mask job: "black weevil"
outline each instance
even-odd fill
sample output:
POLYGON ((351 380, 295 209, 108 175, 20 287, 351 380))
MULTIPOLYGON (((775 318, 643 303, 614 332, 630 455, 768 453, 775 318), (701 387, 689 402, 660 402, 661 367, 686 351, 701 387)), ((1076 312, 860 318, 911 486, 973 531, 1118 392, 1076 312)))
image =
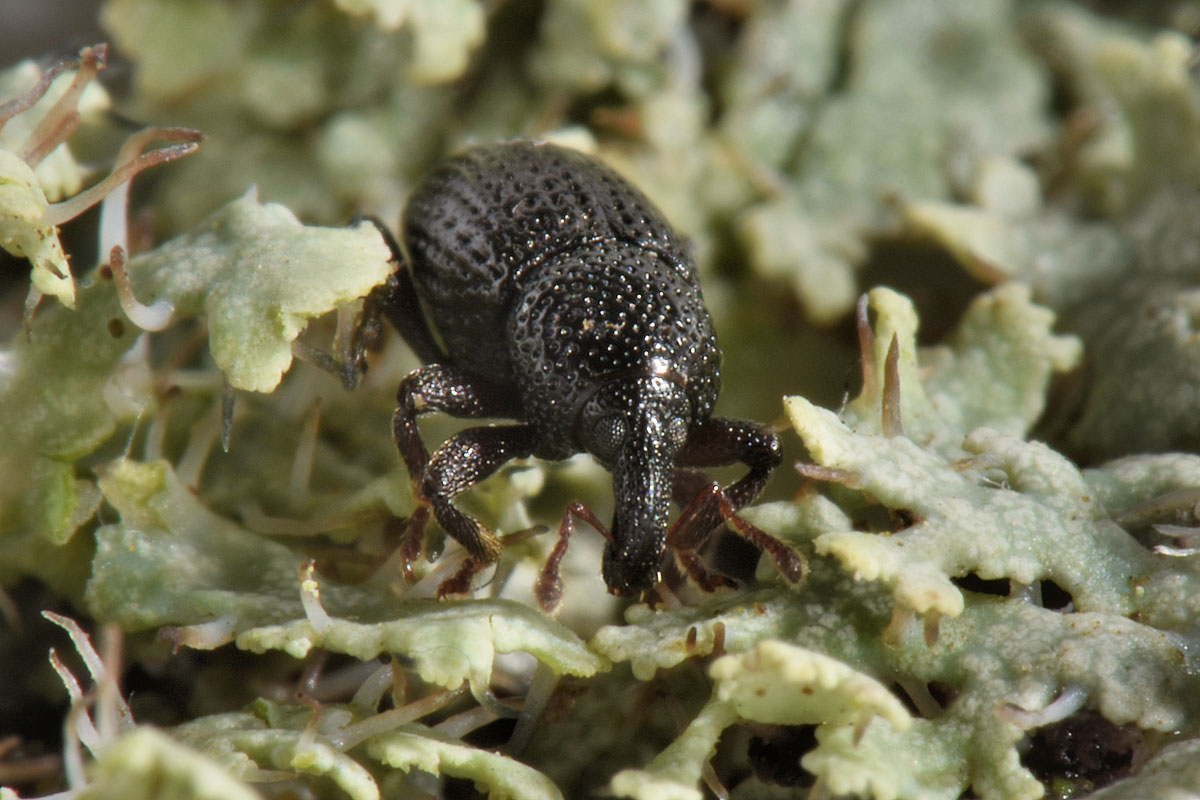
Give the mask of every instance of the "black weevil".
POLYGON ((757 496, 781 458, 777 437, 759 424, 711 417, 719 389, 720 350, 687 248, 651 202, 614 171, 585 154, 549 144, 517 141, 475 147, 431 172, 411 195, 402 222, 406 260, 389 237, 399 267, 365 304, 365 329, 376 330, 380 314, 391 322, 425 364, 401 381, 393 433, 420 502, 408 540, 419 548, 430 507, 438 522, 470 555, 462 569, 440 587, 439 594, 466 592, 473 574, 499 559, 499 537, 453 505, 452 499, 514 458, 562 459, 588 451, 613 474, 616 514, 609 530, 585 507, 574 502, 564 515, 558 543, 536 589, 542 607, 555 608, 561 596, 557 571, 576 517, 589 522, 608 538, 601 572, 610 592, 629 597, 654 586, 668 545, 689 575, 706 589, 726 583, 704 569, 694 551, 723 520, 773 557, 786 577, 798 581, 803 569, 799 555, 733 514, 757 496), (463 418, 503 417, 518 423, 467 428, 449 439, 430 456, 418 433, 417 415, 432 410, 463 418), (748 473, 723 491, 695 468, 737 463, 748 465, 748 473), (667 530, 671 499, 686 509, 678 524, 667 530))

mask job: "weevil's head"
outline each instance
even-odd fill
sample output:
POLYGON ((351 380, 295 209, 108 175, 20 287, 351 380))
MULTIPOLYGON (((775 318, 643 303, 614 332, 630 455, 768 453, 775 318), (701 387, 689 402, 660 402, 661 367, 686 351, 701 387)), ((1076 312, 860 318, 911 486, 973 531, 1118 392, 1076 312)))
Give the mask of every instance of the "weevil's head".
POLYGON ((604 552, 602 574, 610 593, 628 597, 649 589, 657 582, 666 545, 676 455, 687 439, 694 418, 683 380, 664 366, 654 361, 646 374, 615 378, 595 393, 580 411, 577 430, 581 444, 612 472, 615 504, 612 538, 604 552))

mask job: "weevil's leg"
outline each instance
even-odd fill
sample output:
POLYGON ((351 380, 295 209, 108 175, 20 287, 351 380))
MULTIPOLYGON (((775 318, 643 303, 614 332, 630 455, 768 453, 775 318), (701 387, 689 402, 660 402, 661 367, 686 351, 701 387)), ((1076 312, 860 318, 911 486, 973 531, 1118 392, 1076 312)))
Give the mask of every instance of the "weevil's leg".
POLYGON ((428 451, 421 439, 417 423, 418 415, 431 411, 439 411, 458 418, 515 417, 520 415, 519 402, 514 392, 494 384, 465 371, 446 364, 434 363, 413 370, 401 382, 397 395, 398 406, 393 419, 393 430, 396 443, 415 487, 420 487, 429 461, 428 451))
POLYGON ((711 491, 717 485, 702 472, 677 468, 673 485, 673 494, 683 509, 679 517, 667 532, 667 544, 678 566, 702 591, 713 592, 721 588, 737 586, 734 582, 707 569, 697 551, 713 528, 719 523, 705 521, 708 516, 708 506, 712 502, 711 491), (678 500, 682 497, 690 498, 685 503, 678 500))
POLYGON ((695 502, 701 504, 715 503, 721 517, 733 531, 767 554, 771 556, 780 572, 790 582, 798 582, 803 576, 806 561, 796 552, 779 540, 758 528, 737 514, 726 494, 716 483, 711 483, 707 489, 698 496, 695 502))
POLYGON ((548 614, 552 615, 556 613, 561 603, 563 593, 560 572, 561 563, 565 555, 570 538, 574 531, 574 519, 586 522, 603 535, 609 542, 613 541, 611 533, 601 520, 588 508, 580 502, 574 500, 565 510, 558 530, 559 538, 544 565, 535 587, 535 596, 541 608, 548 614))
POLYGON ((424 363, 450 362, 438 345, 422 311, 411 275, 406 266, 401 248, 389 229, 377 217, 363 215, 355 218, 351 225, 369 222, 374 226, 389 248, 391 255, 390 262, 396 266, 385 283, 374 288, 365 298, 361 312, 351 334, 342 363, 334 366, 347 390, 355 388, 367 370, 366 355, 378 347, 383 335, 382 320, 386 318, 424 363))
POLYGON ((350 340, 342 351, 342 358, 338 371, 345 389, 350 390, 356 389, 367 369, 366 353, 377 351, 383 336, 383 329, 381 321, 383 302, 387 295, 387 284, 374 288, 364 300, 359 316, 350 334, 350 340))
POLYGON ((706 593, 713 593, 723 588, 737 588, 736 582, 708 569, 697 552, 693 550, 679 550, 673 549, 672 552, 678 565, 700 590, 706 593))
POLYGON ((419 505, 409 519, 399 545, 402 575, 406 584, 411 584, 417 581, 413 566, 420 557, 425 543, 425 529, 430 511, 429 505, 419 505))
POLYGON ((688 469, 677 465, 672 486, 672 498, 682 511, 669 532, 668 538, 673 547, 690 549, 700 546, 710 532, 722 523, 715 504, 711 505, 707 494, 710 486, 714 483, 713 479, 703 471, 696 469, 688 469), (685 534, 691 537, 688 541, 684 541, 685 534))
POLYGON ((713 529, 724 523, 774 559, 780 570, 790 580, 799 580, 804 569, 801 557, 779 541, 737 516, 736 511, 750 503, 763 489, 770 475, 782 458, 777 437, 760 425, 742 421, 714 418, 696 427, 675 460, 678 466, 673 486, 673 497, 685 510, 668 536, 668 544, 676 553, 680 564, 703 589, 705 581, 696 570, 701 566, 693 553, 713 529), (741 461, 749 467, 747 474, 724 490, 707 478, 703 473, 687 467, 717 466, 741 461))
POLYGON ((479 522, 456 508, 451 501, 455 496, 488 477, 509 460, 531 456, 534 446, 534 430, 528 425, 501 426, 469 428, 448 439, 433 455, 426 466, 420 487, 421 495, 429 501, 439 525, 466 549, 471 559, 484 565, 493 563, 499 556, 501 548, 499 539, 479 522))
POLYGON ((365 216, 360 219, 372 222, 391 250, 391 261, 398 265, 385 284, 374 289, 368 297, 364 307, 364 320, 371 312, 377 320, 380 315, 387 319, 424 363, 448 363, 448 359, 437 343, 422 311, 414 284, 399 244, 389 229, 375 217, 365 216))
POLYGON ((468 586, 471 575, 496 558, 484 556, 489 552, 498 553, 498 544, 490 547, 486 543, 496 538, 480 525, 454 508, 450 501, 453 496, 486 477, 509 459, 529 455, 532 448, 532 434, 523 426, 470 429, 447 441, 431 459, 420 435, 416 419, 422 412, 439 411, 458 417, 471 418, 516 416, 517 409, 513 393, 454 367, 441 364, 431 364, 412 371, 402 382, 398 391, 398 406, 393 419, 394 437, 409 474, 416 495, 424 507, 414 513, 406 539, 407 549, 418 552, 424 539, 424 526, 431 506, 439 524, 468 550, 472 560, 485 559, 462 578, 468 586), (476 431, 506 431, 508 435, 494 434, 480 436, 476 431))
MULTIPOLYGON (((711 481, 702 473, 685 468, 719 466, 740 462, 750 468, 743 477, 724 489, 724 494, 734 511, 748 505, 764 488, 772 471, 781 463, 782 455, 778 437, 759 424, 722 418, 711 418, 693 429, 688 440, 676 456, 677 474, 673 489, 673 497, 680 506, 686 508, 711 481)), ((718 504, 713 499, 701 510, 697 510, 694 526, 705 529, 696 534, 702 537, 724 521, 718 504)))

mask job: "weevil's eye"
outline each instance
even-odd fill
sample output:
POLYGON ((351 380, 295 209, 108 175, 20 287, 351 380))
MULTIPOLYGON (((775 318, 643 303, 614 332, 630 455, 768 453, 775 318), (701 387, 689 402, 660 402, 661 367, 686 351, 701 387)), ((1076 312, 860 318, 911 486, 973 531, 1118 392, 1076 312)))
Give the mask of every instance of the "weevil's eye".
POLYGON ((668 423, 667 430, 667 434, 670 440, 677 446, 682 446, 686 440, 688 435, 688 424, 683 418, 677 417, 672 417, 668 423))
POLYGON ((591 452, 600 459, 606 461, 611 460, 616 454, 628 434, 628 423, 622 415, 616 414, 611 414, 602 417, 597 421, 593 430, 593 439, 591 443, 591 452))

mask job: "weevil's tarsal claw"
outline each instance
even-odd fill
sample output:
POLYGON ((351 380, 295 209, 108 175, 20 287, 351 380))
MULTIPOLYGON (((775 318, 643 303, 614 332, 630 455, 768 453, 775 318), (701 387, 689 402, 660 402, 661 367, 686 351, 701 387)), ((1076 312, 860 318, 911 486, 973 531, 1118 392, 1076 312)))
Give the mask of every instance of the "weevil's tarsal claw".
POLYGON ((467 597, 472 590, 475 576, 495 562, 480 561, 468 556, 463 562, 461 566, 452 576, 441 583, 437 590, 436 596, 439 600, 451 597, 467 597))
POLYGON ((702 592, 713 593, 722 589, 737 589, 737 582, 710 570, 705 566, 697 553, 689 550, 673 550, 674 557, 680 568, 696 585, 702 592))
POLYGON ((416 576, 413 566, 421 556, 425 541, 426 526, 430 512, 429 504, 422 504, 417 507, 406 524, 400 545, 401 565, 402 576, 406 585, 412 585, 416 580, 416 576))

